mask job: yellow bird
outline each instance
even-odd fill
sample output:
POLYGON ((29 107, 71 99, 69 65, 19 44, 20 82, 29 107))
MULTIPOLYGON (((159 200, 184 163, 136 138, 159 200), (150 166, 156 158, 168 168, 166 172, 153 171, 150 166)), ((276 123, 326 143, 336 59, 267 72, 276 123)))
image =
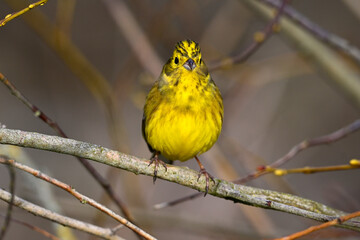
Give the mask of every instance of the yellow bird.
POLYGON ((212 181, 213 178, 206 170, 199 160, 197 156, 209 150, 217 140, 222 128, 223 116, 224 112, 222 98, 219 90, 212 79, 202 58, 199 45, 195 42, 190 40, 185 40, 177 43, 172 56, 164 66, 159 78, 154 84, 147 96, 143 115, 142 128, 143 136, 150 150, 153 154, 149 166, 153 163, 155 164, 154 173, 154 182, 155 182, 159 164, 162 164, 166 170, 166 164, 157 157, 161 154, 169 160, 175 160, 186 161, 192 158, 195 158, 200 168, 198 180, 203 173, 206 179, 205 195, 207 194, 209 186, 209 177, 212 181))

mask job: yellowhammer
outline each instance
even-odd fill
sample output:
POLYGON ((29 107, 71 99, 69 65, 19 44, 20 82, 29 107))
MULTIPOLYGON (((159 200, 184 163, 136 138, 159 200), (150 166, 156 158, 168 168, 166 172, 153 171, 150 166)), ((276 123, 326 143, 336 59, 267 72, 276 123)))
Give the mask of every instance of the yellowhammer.
POLYGON ((209 150, 217 140, 222 128, 223 116, 223 106, 221 94, 208 72, 206 65, 202 59, 199 44, 190 40, 186 40, 178 42, 172 56, 163 67, 160 76, 151 89, 147 97, 144 109, 142 125, 143 136, 150 150, 153 154, 149 166, 153 163, 155 164, 154 173, 154 181, 155 183, 159 163, 166 167, 165 163, 158 158, 159 153, 170 160, 176 160, 185 161, 194 157, 200 167, 198 181, 202 173, 206 179, 205 196, 208 191, 209 185, 209 178, 213 180, 212 176, 208 173, 199 160, 197 156, 209 150))

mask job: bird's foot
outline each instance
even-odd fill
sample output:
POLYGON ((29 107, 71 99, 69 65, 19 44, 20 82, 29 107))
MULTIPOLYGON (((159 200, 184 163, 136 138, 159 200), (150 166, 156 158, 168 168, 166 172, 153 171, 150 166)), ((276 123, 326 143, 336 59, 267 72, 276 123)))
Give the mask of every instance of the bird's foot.
POLYGON ((158 157, 158 153, 156 153, 151 159, 149 165, 147 166, 149 166, 154 163, 155 167, 154 165, 154 171, 153 182, 154 184, 157 178, 157 173, 159 164, 161 164, 165 169, 165 171, 167 171, 167 167, 165 163, 161 160, 158 157))
POLYGON ((215 185, 215 181, 213 177, 213 176, 208 173, 205 168, 202 168, 199 170, 198 179, 197 178, 198 182, 201 176, 201 175, 205 175, 204 176, 206 180, 206 185, 205 190, 204 197, 207 195, 209 187, 209 181, 210 181, 209 179, 214 182, 215 185))

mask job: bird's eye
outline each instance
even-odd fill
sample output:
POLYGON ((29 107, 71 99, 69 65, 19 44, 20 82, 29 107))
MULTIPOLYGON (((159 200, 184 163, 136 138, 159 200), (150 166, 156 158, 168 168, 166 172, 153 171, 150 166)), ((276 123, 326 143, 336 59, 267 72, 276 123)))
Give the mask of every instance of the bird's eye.
POLYGON ((176 65, 177 63, 178 65, 179 61, 178 57, 175 57, 174 62, 176 65))

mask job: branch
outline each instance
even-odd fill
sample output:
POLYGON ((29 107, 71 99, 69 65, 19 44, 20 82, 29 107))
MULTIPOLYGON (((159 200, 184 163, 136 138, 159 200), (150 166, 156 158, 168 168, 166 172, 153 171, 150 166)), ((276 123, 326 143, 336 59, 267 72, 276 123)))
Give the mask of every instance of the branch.
MULTIPOLYGON (((49 184, 43 181, 39 181, 35 179, 32 175, 26 174, 20 174, 22 187, 24 187, 30 191, 35 198, 34 200, 37 204, 54 212, 64 215, 64 210, 59 204, 58 198, 49 184)), ((25 153, 26 149, 15 146, 9 145, 0 145, 0 153, 4 155, 9 159, 15 159, 21 163, 34 168, 38 169, 40 167, 25 153)), ((61 239, 76 239, 74 234, 73 229, 57 224, 53 223, 52 226, 57 236, 61 239)))
POLYGON ((19 11, 12 14, 8 14, 4 19, 0 20, 0 27, 5 25, 8 22, 12 20, 17 17, 18 17, 34 8, 38 6, 40 6, 44 5, 47 1, 48 0, 41 0, 37 2, 29 5, 25 8, 19 11))
POLYGON ((8 204, 8 206, 5 218, 3 225, 1 229, 0 236, 0 240, 4 239, 4 237, 9 226, 11 218, 12 210, 14 202, 15 183, 15 171, 13 167, 10 163, 6 157, 1 157, 1 155, 0 154, 0 158, 2 158, 7 166, 9 171, 10 179, 10 188, 11 198, 8 204))
POLYGON ((352 159, 349 163, 350 164, 344 165, 326 166, 322 167, 308 167, 308 166, 301 168, 286 169, 276 168, 266 168, 267 171, 270 171, 274 173, 274 175, 279 176, 296 173, 310 174, 314 173, 323 172, 335 171, 344 170, 356 169, 360 168, 360 161, 356 159, 352 159))
MULTIPOLYGON (((11 93, 28 107, 34 114, 37 117, 43 121, 53 129, 58 135, 63 137, 68 139, 68 137, 58 124, 49 117, 36 106, 29 101, 1 72, 0 74, 0 81, 9 89, 11 93)), ((135 222, 127 207, 123 202, 114 192, 109 182, 85 159, 77 157, 80 162, 86 169, 102 187, 105 191, 118 207, 121 211, 130 221, 135 222)))
POLYGON ((74 189, 69 185, 62 182, 43 173, 39 171, 25 165, 18 163, 13 160, 8 160, 0 156, 0 163, 7 164, 12 167, 17 168, 29 173, 38 178, 48 182, 58 187, 59 187, 68 192, 76 198, 83 204, 88 204, 93 207, 94 207, 110 216, 139 235, 147 239, 156 239, 150 235, 124 218, 114 212, 108 208, 98 203, 94 200, 80 193, 74 189))
MULTIPOLYGON (((319 39, 342 51, 354 59, 360 64, 360 50, 356 47, 350 44, 347 40, 340 37, 333 33, 329 32, 307 18, 295 9, 290 6, 286 6, 284 10, 284 14, 299 24, 308 31, 310 32, 319 39)), ((281 3, 277 0, 260 0, 268 4, 275 7, 279 7, 281 3)))
POLYGON ((332 226, 339 224, 341 224, 346 221, 353 218, 358 217, 360 216, 360 211, 359 211, 340 217, 328 222, 315 226, 313 226, 309 228, 304 230, 290 235, 282 238, 272 239, 275 240, 291 240, 296 239, 300 237, 302 237, 316 231, 332 226))
MULTIPOLYGON (((359 130, 360 130, 360 118, 350 124, 339 129, 329 134, 314 138, 309 140, 305 140, 294 146, 282 157, 277 160, 271 164, 267 166, 260 166, 255 172, 251 173, 246 176, 232 182, 238 184, 243 184, 254 179, 266 174, 273 172, 278 167, 284 164, 290 160, 302 151, 308 148, 320 145, 329 144, 337 141, 359 130)), ((154 206, 155 209, 160 209, 166 207, 173 206, 178 204, 195 198, 202 195, 198 193, 196 193, 168 202, 161 203, 154 206)), ((353 164, 349 163, 352 165, 357 165, 357 163, 353 161, 353 164)))
POLYGON ((264 29, 263 31, 257 32, 255 33, 254 37, 254 41, 243 51, 239 54, 229 58, 220 60, 214 61, 209 64, 209 71, 213 71, 224 67, 229 67, 230 65, 237 64, 241 63, 247 60, 265 41, 271 36, 279 21, 281 14, 282 14, 285 7, 288 3, 291 0, 282 0, 282 3, 278 6, 278 10, 276 15, 275 16, 267 25, 264 29))
MULTIPOLYGON (((27 211, 33 214, 69 227, 85 232, 104 239, 115 240, 124 240, 120 236, 115 235, 111 229, 103 228, 87 223, 55 213, 51 211, 31 203, 16 196, 14 198, 14 205, 27 211)), ((0 199, 9 203, 12 195, 4 190, 0 189, 0 199)))
MULTIPOLYGON (((323 71, 330 76, 325 80, 328 80, 359 109, 360 107, 360 82, 358 73, 348 64, 334 51, 317 39, 311 34, 304 30, 296 24, 291 21, 286 17, 282 17, 279 22, 281 33, 283 33, 293 42, 295 47, 306 55, 307 60, 311 60, 323 71)), ((244 0, 243 2, 264 18, 268 19, 272 17, 272 9, 259 1, 249 0, 244 0)))
MULTIPOLYGON (((61 240, 61 239, 54 235, 50 233, 45 230, 33 225, 23 221, 21 221, 17 219, 11 218, 11 221, 24 226, 32 230, 41 234, 46 237, 51 239, 52 240, 61 240)), ((4 216, 0 214, 0 217, 2 217, 4 216)))
POLYGON ((262 166, 256 171, 242 178, 235 181, 235 183, 241 184, 247 182, 260 176, 272 172, 271 169, 276 168, 285 164, 302 151, 308 148, 320 145, 329 144, 337 141, 359 130, 360 130, 360 119, 357 119, 352 123, 337 130, 329 134, 328 134, 308 140, 304 140, 291 148, 288 153, 283 156, 271 164, 267 166, 262 166))
POLYGON ((136 57, 141 64, 143 68, 150 72, 153 77, 157 77, 162 68, 162 62, 163 62, 152 46, 148 38, 141 28, 131 11, 123 0, 103 0, 103 2, 108 9, 109 12, 116 24, 118 28, 123 35, 125 39, 134 53, 136 57))
MULTIPOLYGON (((53 136, 16 130, 6 129, 2 128, 0 131, 0 143, 45 150, 76 156, 92 160, 138 174, 153 176, 154 170, 154 166, 149 166, 149 160, 142 159, 89 143, 53 136)), ((342 211, 334 209, 314 201, 283 193, 235 184, 224 180, 215 179, 215 184, 210 184, 208 193, 218 197, 253 206, 281 211, 301 216, 319 221, 328 221, 346 214, 342 211)), ((201 191, 205 191, 205 179, 198 180, 198 172, 184 167, 168 165, 167 171, 159 171, 157 175, 159 178, 201 191)), ((338 226, 360 231, 360 223, 355 221, 350 221, 338 226)))

